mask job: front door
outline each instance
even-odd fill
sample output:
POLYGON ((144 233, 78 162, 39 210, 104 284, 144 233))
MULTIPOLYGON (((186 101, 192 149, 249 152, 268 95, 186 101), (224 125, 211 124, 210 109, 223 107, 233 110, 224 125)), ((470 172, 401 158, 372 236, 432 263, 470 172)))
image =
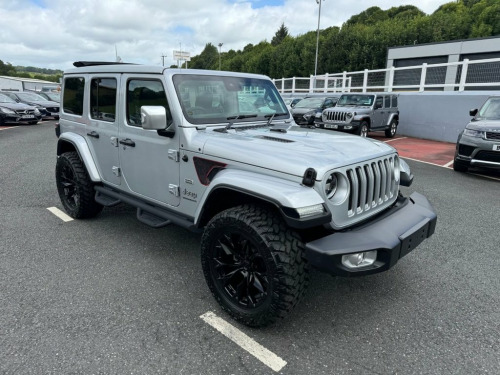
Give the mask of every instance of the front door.
MULTIPOLYGON (((123 74, 121 83, 122 90, 125 94, 124 117, 120 122, 119 133, 119 155, 124 182, 131 191, 157 202, 173 206, 178 206, 180 202, 179 181, 179 137, 177 133, 173 138, 159 135, 157 130, 146 130, 141 127, 141 106, 164 106, 170 115, 168 100, 161 75, 137 76, 123 74)), ((167 122, 172 120, 167 118, 167 122)))

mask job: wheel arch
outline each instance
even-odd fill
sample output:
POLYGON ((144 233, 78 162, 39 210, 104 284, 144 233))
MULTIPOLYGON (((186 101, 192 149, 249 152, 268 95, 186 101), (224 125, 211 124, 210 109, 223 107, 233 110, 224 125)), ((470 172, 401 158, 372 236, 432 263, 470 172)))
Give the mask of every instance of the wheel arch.
POLYGON ((58 139, 57 148, 57 156, 59 156, 66 152, 77 152, 80 158, 83 162, 86 168, 90 178, 94 182, 102 182, 95 162, 92 157, 90 150, 86 141, 83 137, 77 134, 66 133, 62 133, 58 139))

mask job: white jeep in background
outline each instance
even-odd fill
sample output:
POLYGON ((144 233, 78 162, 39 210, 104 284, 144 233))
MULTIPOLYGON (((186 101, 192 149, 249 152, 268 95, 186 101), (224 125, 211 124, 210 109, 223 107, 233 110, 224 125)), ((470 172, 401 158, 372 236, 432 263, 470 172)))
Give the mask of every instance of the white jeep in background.
POLYGON ((338 276, 363 276, 388 270, 435 231, 436 215, 427 199, 417 192, 406 198, 400 192, 399 185, 409 186, 413 179, 408 166, 391 146, 377 141, 319 129, 301 128, 295 124, 277 89, 268 77, 251 74, 167 68, 127 64, 79 62, 63 75, 59 137, 57 145, 56 179, 58 192, 65 210, 74 218, 83 219, 97 216, 103 208, 125 203, 137 207, 137 220, 157 228, 173 223, 196 232, 203 232, 201 243, 201 263, 206 281, 212 293, 223 309, 240 322, 252 326, 263 326, 287 315, 302 297, 307 286, 310 266, 338 276))

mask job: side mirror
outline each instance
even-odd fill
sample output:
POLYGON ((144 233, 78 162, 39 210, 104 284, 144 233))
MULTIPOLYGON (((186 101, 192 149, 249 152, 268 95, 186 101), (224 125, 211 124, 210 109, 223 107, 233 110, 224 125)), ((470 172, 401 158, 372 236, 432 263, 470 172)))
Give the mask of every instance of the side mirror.
POLYGON ((469 112, 470 116, 474 117, 478 113, 478 109, 471 109, 469 112))
POLYGON ((167 124, 166 117, 166 111, 164 107, 160 106, 141 106, 141 124, 143 129, 150 130, 161 130, 165 129, 167 124))

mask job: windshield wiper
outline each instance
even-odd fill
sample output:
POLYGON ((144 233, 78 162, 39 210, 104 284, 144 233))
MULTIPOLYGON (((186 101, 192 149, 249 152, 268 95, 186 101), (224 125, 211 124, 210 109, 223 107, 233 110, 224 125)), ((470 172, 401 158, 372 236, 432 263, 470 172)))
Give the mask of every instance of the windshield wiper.
POLYGON ((240 115, 227 117, 227 120, 240 119, 251 118, 259 116, 256 114, 247 114, 245 115, 240 115))

